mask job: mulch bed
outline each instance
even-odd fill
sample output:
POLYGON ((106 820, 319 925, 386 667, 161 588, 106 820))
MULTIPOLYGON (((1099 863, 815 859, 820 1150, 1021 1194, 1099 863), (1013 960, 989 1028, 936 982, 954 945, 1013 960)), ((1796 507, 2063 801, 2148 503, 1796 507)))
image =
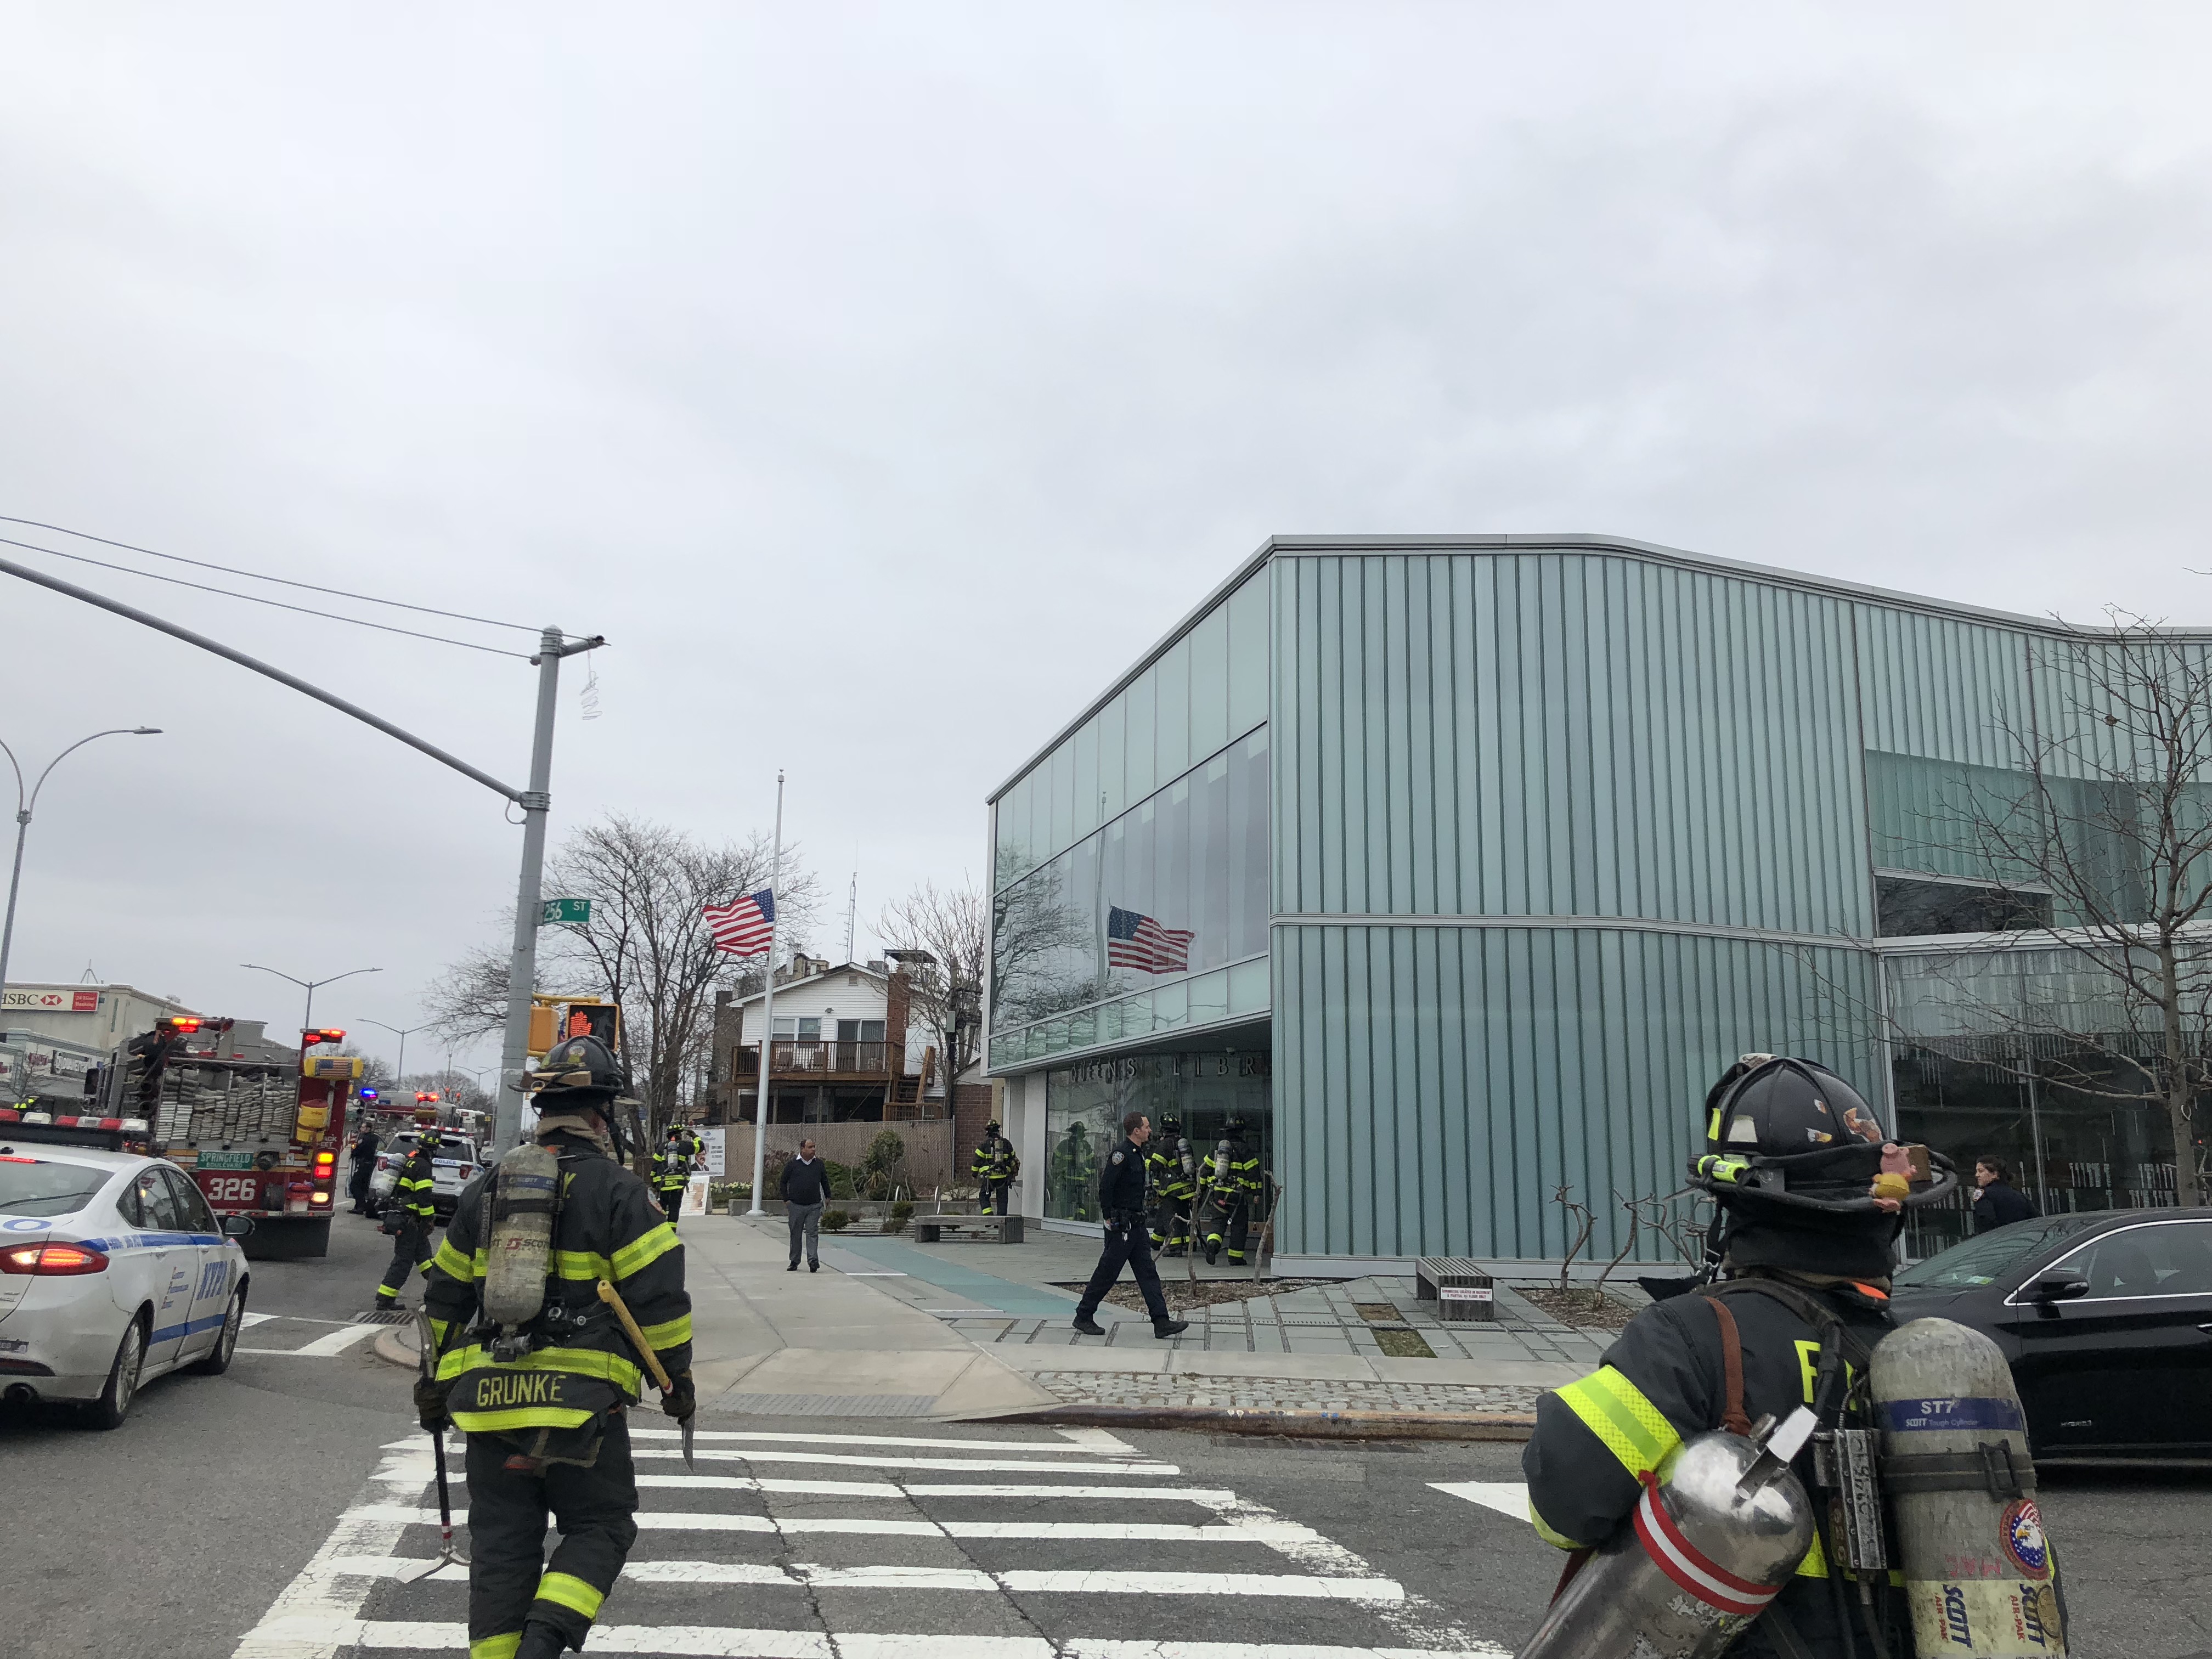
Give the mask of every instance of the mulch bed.
POLYGON ((1563 1292, 1556 1287, 1516 1286, 1516 1293, 1558 1322, 1583 1329, 1622 1330, 1639 1310, 1601 1291, 1575 1287, 1563 1292))

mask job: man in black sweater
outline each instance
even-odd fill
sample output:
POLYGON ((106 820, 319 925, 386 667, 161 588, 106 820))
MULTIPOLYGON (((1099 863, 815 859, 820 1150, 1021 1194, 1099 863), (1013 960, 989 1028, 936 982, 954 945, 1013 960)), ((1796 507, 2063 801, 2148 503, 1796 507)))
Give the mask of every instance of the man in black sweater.
POLYGON ((2032 1201, 2009 1184, 2009 1170, 2002 1161, 1993 1157, 1983 1157, 1975 1166, 1975 1188, 1971 1196, 1975 1234, 1980 1234, 2016 1221, 2032 1218, 2038 1213, 2032 1201))
POLYGON ((799 1154, 787 1163, 781 1174, 780 1195, 786 1202, 789 1237, 789 1271, 796 1272, 799 1264, 803 1236, 809 1271, 818 1272, 819 1220, 830 1192, 826 1162, 817 1157, 815 1143, 809 1138, 801 1141, 799 1154))
POLYGON ((1188 1328, 1188 1322, 1171 1320, 1152 1257, 1147 1218, 1147 1178, 1142 1148, 1152 1133, 1147 1115, 1133 1110, 1122 1118, 1123 1139, 1101 1166, 1097 1189, 1105 1230, 1101 1258, 1080 1299, 1073 1323, 1079 1334, 1104 1336, 1105 1331, 1094 1320, 1095 1310, 1119 1277, 1123 1263, 1129 1264, 1152 1321, 1156 1338, 1169 1339, 1188 1328))

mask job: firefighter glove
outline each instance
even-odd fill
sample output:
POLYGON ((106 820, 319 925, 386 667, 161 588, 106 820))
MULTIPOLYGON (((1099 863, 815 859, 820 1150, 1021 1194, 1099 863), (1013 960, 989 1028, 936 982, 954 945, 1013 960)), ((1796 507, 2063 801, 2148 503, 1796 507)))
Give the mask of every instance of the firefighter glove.
POLYGON ((431 1378, 418 1378, 414 1386, 414 1398, 421 1426, 434 1432, 441 1430, 448 1420, 446 1384, 431 1378))
POLYGON ((666 1415, 679 1421, 690 1418, 696 1411, 696 1396, 690 1372, 687 1371, 672 1379, 672 1386, 662 1394, 660 1406, 666 1415))

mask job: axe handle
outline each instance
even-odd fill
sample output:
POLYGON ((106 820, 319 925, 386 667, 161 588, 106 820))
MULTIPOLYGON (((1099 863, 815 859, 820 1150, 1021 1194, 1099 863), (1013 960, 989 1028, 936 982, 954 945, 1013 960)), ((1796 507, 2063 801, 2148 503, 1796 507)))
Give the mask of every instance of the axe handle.
POLYGON ((647 1341, 627 1305, 611 1283, 602 1279, 598 1285, 599 1297, 613 1310, 660 1391, 665 1395, 672 1391, 672 1384, 655 1351, 647 1341))

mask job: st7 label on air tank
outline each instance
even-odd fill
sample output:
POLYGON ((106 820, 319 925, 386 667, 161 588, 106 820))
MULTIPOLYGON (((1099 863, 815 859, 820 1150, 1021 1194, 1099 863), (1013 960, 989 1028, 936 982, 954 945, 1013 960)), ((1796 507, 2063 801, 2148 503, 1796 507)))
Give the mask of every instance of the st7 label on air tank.
POLYGON ((2024 1428, 2019 1407, 2013 1401, 1990 1397, 1959 1396, 1945 1398, 1882 1401, 1882 1426, 1893 1431, 2018 1431, 2024 1428))

